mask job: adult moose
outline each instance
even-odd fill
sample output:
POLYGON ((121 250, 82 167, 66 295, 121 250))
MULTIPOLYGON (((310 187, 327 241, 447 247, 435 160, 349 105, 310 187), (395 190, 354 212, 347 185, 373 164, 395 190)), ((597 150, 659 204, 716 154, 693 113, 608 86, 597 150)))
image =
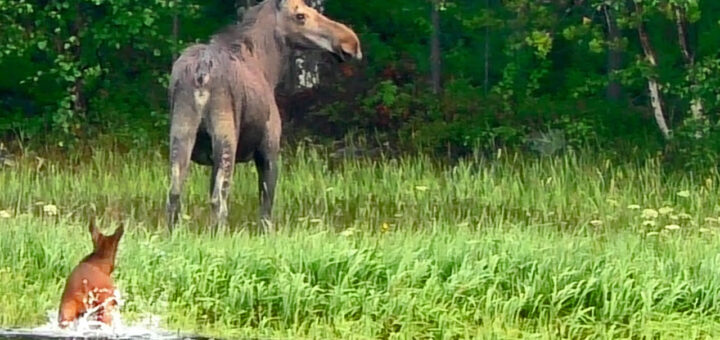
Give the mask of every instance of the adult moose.
POLYGON ((276 161, 278 156, 281 131, 281 122, 274 94, 275 89, 289 60, 289 51, 311 49, 328 51, 342 61, 350 58, 363 59, 358 36, 347 26, 329 19, 305 4, 303 0, 266 0, 247 11, 241 23, 215 35, 208 44, 198 44, 188 47, 174 63, 169 88, 171 112, 170 145, 171 181, 167 204, 168 223, 171 232, 177 221, 181 205, 180 198, 191 160, 199 164, 212 165, 211 186, 211 202, 216 225, 224 225, 227 221, 228 211, 227 202, 235 163, 254 160, 257 169, 260 201, 260 221, 266 233, 272 231, 271 214, 277 177, 276 161))

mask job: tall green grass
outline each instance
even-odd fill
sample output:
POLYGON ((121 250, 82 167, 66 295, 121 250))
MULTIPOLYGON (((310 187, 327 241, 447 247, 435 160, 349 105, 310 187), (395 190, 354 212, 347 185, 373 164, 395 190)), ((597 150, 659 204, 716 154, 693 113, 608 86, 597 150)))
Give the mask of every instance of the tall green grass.
POLYGON ((91 249, 86 229, 87 215, 95 211, 109 230, 122 219, 128 228, 120 247, 116 278, 127 302, 122 313, 131 320, 147 312, 162 315, 166 328, 227 336, 262 336, 358 338, 690 338, 719 338, 720 260, 718 175, 664 174, 656 159, 622 163, 597 155, 571 155, 540 159, 501 154, 491 159, 470 159, 446 166, 420 156, 381 161, 359 160, 334 161, 317 149, 299 148, 284 156, 274 218, 281 232, 268 236, 252 235, 258 206, 254 167, 242 164, 237 170, 231 198, 231 228, 215 236, 206 232, 209 220, 208 170, 195 166, 184 195, 185 222, 174 234, 168 235, 163 224, 167 165, 159 154, 116 154, 100 151, 79 162, 22 160, 0 171, 0 243, 0 326, 30 326, 44 323, 46 310, 56 309, 66 274, 91 249))

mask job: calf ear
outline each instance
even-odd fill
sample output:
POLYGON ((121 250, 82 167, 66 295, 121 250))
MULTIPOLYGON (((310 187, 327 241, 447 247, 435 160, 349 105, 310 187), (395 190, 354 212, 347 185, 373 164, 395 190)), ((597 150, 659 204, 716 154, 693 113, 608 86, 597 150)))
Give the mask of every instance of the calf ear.
POLYGON ((95 245, 99 244, 100 238, 101 240, 102 235, 98 230, 96 226, 95 220, 95 216, 92 216, 89 223, 89 232, 90 232, 93 244, 95 245))
POLYGON ((113 237, 115 243, 119 242, 120 239, 124 233, 124 224, 121 222, 119 226, 114 233, 112 237, 113 237))

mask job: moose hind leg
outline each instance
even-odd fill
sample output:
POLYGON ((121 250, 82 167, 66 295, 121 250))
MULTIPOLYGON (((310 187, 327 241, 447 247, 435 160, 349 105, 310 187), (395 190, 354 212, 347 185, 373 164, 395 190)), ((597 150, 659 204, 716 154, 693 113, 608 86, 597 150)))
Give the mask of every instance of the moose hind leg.
POLYGON ((228 212, 228 199, 231 188, 235 162, 235 156, 237 144, 234 131, 234 125, 231 120, 222 124, 222 120, 218 120, 213 126, 212 138, 213 150, 213 171, 211 181, 211 203, 216 227, 223 227, 227 224, 228 212))
POLYGON ((190 159, 195 142, 197 130, 200 122, 200 118, 191 107, 184 107, 176 104, 176 110, 174 110, 171 124, 170 139, 170 188, 167 200, 167 214, 169 231, 172 231, 178 220, 179 214, 181 207, 181 196, 183 187, 189 171, 190 159))
POLYGON ((255 153, 255 163, 258 174, 258 182, 260 201, 260 223, 263 231, 270 233, 274 231, 274 227, 271 219, 275 190, 277 179, 277 152, 261 152, 259 151, 255 153))

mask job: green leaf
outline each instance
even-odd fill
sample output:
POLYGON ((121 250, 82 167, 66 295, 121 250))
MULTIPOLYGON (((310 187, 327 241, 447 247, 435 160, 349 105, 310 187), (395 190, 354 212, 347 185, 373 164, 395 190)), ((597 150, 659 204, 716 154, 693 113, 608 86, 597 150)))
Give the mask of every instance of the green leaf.
POLYGON ((593 38, 589 43, 589 48, 591 52, 596 53, 603 53, 604 50, 603 45, 603 41, 597 38, 593 38))

